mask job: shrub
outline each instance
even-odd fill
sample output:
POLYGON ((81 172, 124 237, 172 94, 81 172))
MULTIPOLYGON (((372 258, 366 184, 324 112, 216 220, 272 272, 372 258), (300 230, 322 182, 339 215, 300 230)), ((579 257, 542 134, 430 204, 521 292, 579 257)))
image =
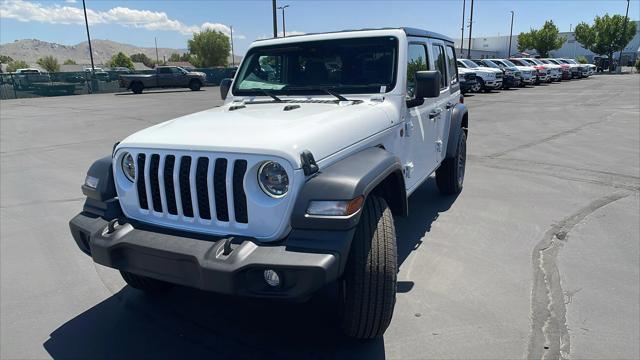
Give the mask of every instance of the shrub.
POLYGON ((11 62, 10 62, 7 67, 7 72, 11 73, 17 71, 15 70, 23 68, 27 68, 30 66, 25 61, 19 60, 15 60, 11 62))
POLYGON ((576 59, 577 62, 581 64, 587 64, 588 62, 589 61, 585 58, 587 57, 582 56, 578 56, 576 59))
POLYGON ((637 72, 640 73, 640 59, 637 59, 635 63, 635 67, 637 72))

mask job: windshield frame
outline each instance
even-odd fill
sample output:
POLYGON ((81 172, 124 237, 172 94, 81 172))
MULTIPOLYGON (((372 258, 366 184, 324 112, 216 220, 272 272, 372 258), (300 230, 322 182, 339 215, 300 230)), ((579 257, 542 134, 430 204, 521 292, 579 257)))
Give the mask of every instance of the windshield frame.
MULTIPOLYGON (((242 62, 236 71, 236 76, 233 82, 231 92, 233 96, 265 96, 262 90, 243 89, 239 88, 241 82, 240 77, 245 72, 251 58, 255 53, 264 52, 274 49, 278 49, 317 43, 323 43, 333 41, 355 40, 360 39, 365 41, 372 39, 393 39, 392 52, 393 50, 392 69, 392 74, 391 83, 384 85, 379 85, 378 88, 385 86, 386 88, 384 93, 389 93, 395 90, 398 86, 400 41, 399 37, 392 35, 380 35, 378 36, 367 36, 347 38, 335 38, 319 40, 310 40, 288 43, 280 43, 271 45, 257 46, 250 48, 247 52, 242 62)), ((377 94, 382 93, 379 91, 372 92, 363 87, 361 91, 345 91, 342 89, 356 89, 366 84, 349 86, 331 85, 326 86, 313 84, 306 86, 306 89, 291 84, 287 84, 281 89, 262 89, 268 91, 275 95, 282 96, 317 95, 327 95, 326 89, 333 90, 342 94, 348 94, 352 95, 363 94, 377 94)))
POLYGON ((481 59, 481 61, 484 65, 485 66, 492 68, 499 69, 501 69, 501 67, 493 61, 489 59, 481 59))
POLYGON ((509 60, 507 59, 500 59, 500 61, 504 64, 509 67, 516 67, 519 66, 509 60))

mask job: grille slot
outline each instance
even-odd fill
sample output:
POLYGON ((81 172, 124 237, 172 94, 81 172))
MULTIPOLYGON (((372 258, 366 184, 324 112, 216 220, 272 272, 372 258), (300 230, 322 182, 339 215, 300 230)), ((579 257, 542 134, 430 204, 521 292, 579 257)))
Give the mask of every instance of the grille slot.
POLYGON ((174 154, 167 154, 160 151, 145 153, 138 153, 136 157, 136 182, 134 187, 139 205, 138 209, 153 212, 153 217, 164 221, 179 222, 210 226, 214 223, 228 223, 233 226, 240 225, 244 229, 249 223, 247 197, 244 187, 244 181, 249 165, 246 159, 230 159, 221 157, 174 154))
POLYGON ((167 205, 167 209, 169 214, 176 215, 178 214, 174 187, 173 175, 175 164, 175 155, 168 155, 165 160, 165 165, 163 171, 165 189, 165 193, 167 205))
POLYGON ((216 216, 219 221, 229 221, 229 217, 227 199, 226 181, 227 163, 227 159, 220 158, 215 161, 214 178, 214 189, 216 208, 216 216))
POLYGON ((191 190, 189 177, 190 173, 191 161, 190 155, 181 157, 179 172, 179 181, 180 193, 182 209, 184 216, 189 217, 193 217, 193 210, 191 198, 191 190))
POLYGON ((138 198, 141 209, 148 209, 148 204, 146 194, 145 176, 140 176, 146 173, 144 172, 145 166, 145 162, 146 158, 145 154, 139 154, 137 158, 136 181, 138 193, 138 198))
POLYGON ((207 172, 209 163, 209 159, 204 157, 200 157, 197 162, 196 175, 196 191, 198 204, 199 214, 201 218, 209 220, 211 219, 211 216, 209 204, 209 199, 207 183, 207 172))
POLYGON ((244 176, 246 172, 247 166, 247 160, 236 160, 234 164, 233 177, 233 193, 235 216, 236 222, 241 223, 248 223, 248 217, 246 199, 246 195, 244 189, 243 182, 244 176))
POLYGON ((158 212, 162 212, 162 206, 160 192, 160 188, 158 174, 159 165, 160 157, 158 154, 152 154, 150 159, 149 178, 150 184, 152 197, 153 209, 158 212))

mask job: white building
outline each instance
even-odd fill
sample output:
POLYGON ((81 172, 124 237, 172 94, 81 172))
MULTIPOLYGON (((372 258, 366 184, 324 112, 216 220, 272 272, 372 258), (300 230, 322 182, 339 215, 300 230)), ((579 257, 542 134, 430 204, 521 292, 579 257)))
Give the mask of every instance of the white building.
MULTIPOLYGON (((494 57, 503 58, 508 57, 509 41, 509 36, 497 36, 495 37, 482 37, 472 38, 471 53, 471 58, 485 58, 494 57)), ((584 56, 591 62, 596 54, 584 48, 575 39, 574 32, 561 32, 560 34, 568 39, 561 48, 550 52, 552 57, 573 58, 584 56)), ((637 58, 640 45, 640 21, 635 21, 636 25, 636 34, 623 51, 622 63, 626 65, 630 61, 632 64, 637 58)), ((464 39, 463 50, 460 54, 460 41, 458 38, 456 45, 458 56, 467 57, 468 39, 464 39)), ((512 39, 511 50, 511 54, 514 55, 518 53, 518 35, 514 34, 512 39)), ((535 54, 535 50, 529 49, 526 53, 535 54)), ((619 53, 615 53, 616 60, 619 53)))

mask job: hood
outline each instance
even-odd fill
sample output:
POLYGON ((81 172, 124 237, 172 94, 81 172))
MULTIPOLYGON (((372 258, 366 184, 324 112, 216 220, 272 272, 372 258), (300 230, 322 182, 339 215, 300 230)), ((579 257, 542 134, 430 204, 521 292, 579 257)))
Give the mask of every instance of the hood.
POLYGON ((521 71, 530 71, 534 72, 537 70, 533 67, 529 66, 516 66, 517 69, 521 71))
POLYGON ((202 72, 194 71, 189 71, 188 74, 195 75, 202 77, 206 77, 206 73, 202 72))
POLYGON ((472 71, 478 73, 478 72, 489 73, 502 73, 502 71, 500 70, 488 67, 479 66, 475 68, 470 68, 467 70, 472 71))
POLYGON ((258 154, 276 156, 289 160, 294 168, 300 168, 300 153, 304 150, 312 151, 316 162, 393 125, 384 108, 391 107, 390 100, 379 102, 371 102, 367 101, 356 104, 339 105, 335 103, 311 103, 307 101, 278 103, 274 102, 247 103, 242 107, 231 110, 240 103, 231 102, 219 107, 185 116, 156 125, 138 132, 128 137, 119 144, 118 148, 148 148, 258 154), (284 109, 292 106, 297 108, 286 111, 284 109))

